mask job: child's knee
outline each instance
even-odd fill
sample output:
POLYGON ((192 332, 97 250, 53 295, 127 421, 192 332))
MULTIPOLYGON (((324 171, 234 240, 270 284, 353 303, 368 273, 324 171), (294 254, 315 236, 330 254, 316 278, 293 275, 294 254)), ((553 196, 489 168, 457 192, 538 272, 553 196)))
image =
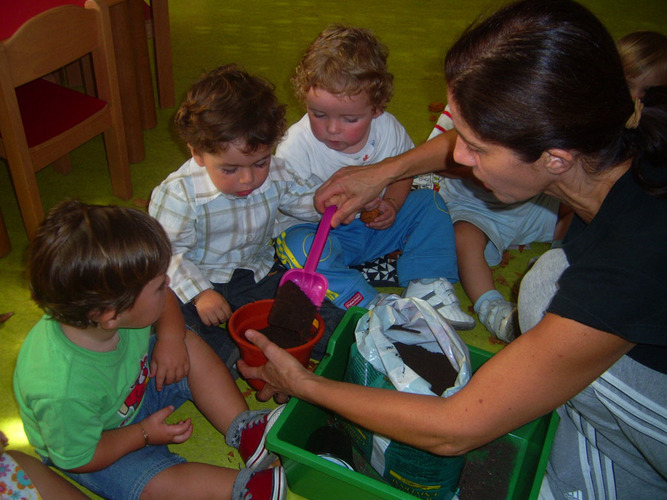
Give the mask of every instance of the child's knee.
POLYGON ((281 262, 288 268, 302 268, 304 264, 313 241, 316 228, 312 225, 298 225, 285 229, 276 239, 276 253, 281 262))

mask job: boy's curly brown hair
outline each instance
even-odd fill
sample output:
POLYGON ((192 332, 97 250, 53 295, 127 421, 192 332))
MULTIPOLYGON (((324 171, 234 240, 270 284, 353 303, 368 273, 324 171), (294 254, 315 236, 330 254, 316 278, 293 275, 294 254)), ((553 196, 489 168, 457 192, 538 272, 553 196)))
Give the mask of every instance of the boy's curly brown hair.
POLYGON ((275 88, 269 81, 259 77, 250 75, 233 64, 220 67, 206 74, 193 84, 175 116, 175 125, 180 135, 188 145, 198 152, 214 154, 227 150, 229 144, 233 142, 241 145, 245 153, 255 152, 261 146, 275 146, 282 137, 286 129, 285 106, 279 102, 274 92, 275 88))

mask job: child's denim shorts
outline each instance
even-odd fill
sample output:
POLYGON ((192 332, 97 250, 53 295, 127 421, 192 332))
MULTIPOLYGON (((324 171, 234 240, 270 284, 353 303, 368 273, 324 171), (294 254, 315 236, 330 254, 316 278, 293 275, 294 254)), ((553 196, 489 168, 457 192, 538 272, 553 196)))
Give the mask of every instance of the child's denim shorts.
MULTIPOLYGON (((143 489, 146 485, 155 475, 169 467, 186 462, 184 458, 170 451, 166 445, 149 445, 123 457, 105 469, 90 473, 71 473, 63 471, 67 476, 103 498, 121 500, 138 500, 143 489)), ((145 393, 144 400, 133 422, 138 422, 166 406, 173 405, 176 409, 192 397, 186 377, 177 383, 163 386, 162 390, 158 392, 155 387, 154 379, 151 379, 145 393)), ((149 353, 152 354, 156 336, 151 336, 149 353)), ((50 465, 49 461, 45 462, 50 465)))

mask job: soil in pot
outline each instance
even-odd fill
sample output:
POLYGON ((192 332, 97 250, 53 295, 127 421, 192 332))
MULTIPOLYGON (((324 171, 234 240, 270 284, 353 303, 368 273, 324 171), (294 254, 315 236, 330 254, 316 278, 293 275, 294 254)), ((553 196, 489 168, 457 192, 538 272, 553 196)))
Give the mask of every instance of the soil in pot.
POLYGON ((313 338, 312 326, 318 309, 305 294, 298 285, 291 281, 287 281, 279 288, 268 318, 268 326, 261 330, 270 340, 285 349, 295 347, 304 344, 313 338))

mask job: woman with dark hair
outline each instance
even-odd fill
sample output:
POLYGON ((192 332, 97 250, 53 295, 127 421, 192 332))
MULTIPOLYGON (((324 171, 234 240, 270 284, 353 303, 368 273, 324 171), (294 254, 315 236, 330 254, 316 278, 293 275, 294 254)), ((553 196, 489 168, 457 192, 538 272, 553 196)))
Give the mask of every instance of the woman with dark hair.
MULTIPOLYGON (((472 167, 474 174, 504 202, 522 201, 542 192, 555 196, 571 207, 576 214, 561 248, 547 251, 523 280, 519 297, 519 318, 523 334, 484 364, 461 391, 446 399, 355 386, 315 376, 256 331, 246 335, 266 353, 269 363, 257 369, 240 363, 241 372, 248 378, 261 378, 270 383, 259 396, 287 393, 327 408, 371 430, 437 454, 454 455, 474 449, 556 408, 561 418, 542 491, 543 498, 611 499, 667 498, 667 342, 667 100, 664 87, 649 90, 642 101, 632 100, 613 39, 598 19, 585 8, 569 0, 526 0, 511 4, 467 30, 449 51, 445 64, 452 118, 459 136, 453 154, 456 162, 472 167)), ((349 167, 336 173, 318 192, 315 206, 339 205, 333 224, 349 222, 388 182, 442 168, 449 150, 448 141, 437 137, 404 154, 371 167, 349 167)))

